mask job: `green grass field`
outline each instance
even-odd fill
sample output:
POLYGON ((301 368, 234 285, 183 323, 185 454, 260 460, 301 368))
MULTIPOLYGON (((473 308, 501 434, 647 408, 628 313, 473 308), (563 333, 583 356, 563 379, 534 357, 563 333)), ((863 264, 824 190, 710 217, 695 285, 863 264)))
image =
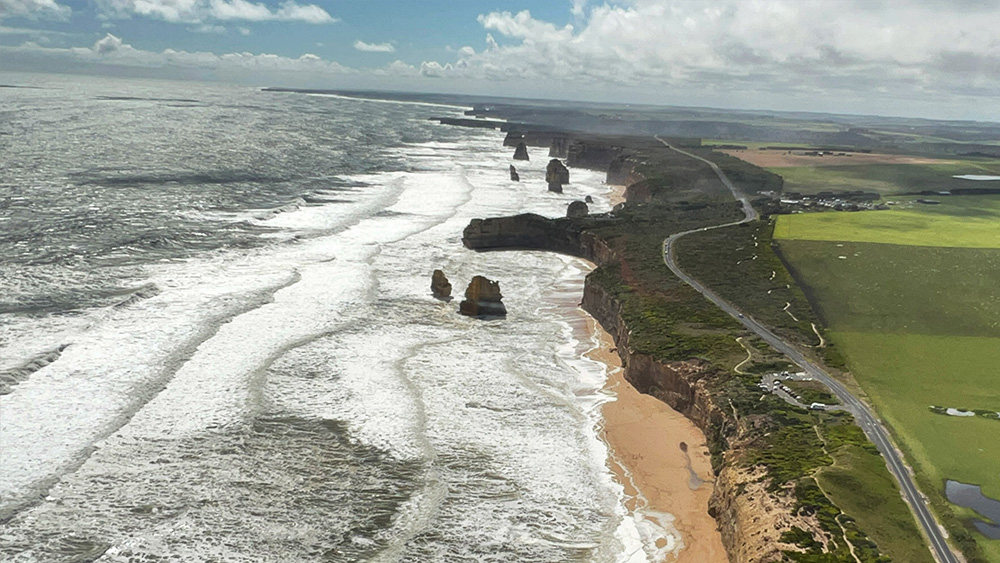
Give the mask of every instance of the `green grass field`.
MULTIPOLYGON (((985 495, 1000 499, 1000 426, 995 420, 944 416, 929 411, 930 405, 958 408, 1000 410, 1000 196, 949 197, 945 205, 901 211, 780 216, 775 231, 782 253, 831 332, 829 336, 847 358, 849 367, 891 429, 916 470, 918 479, 937 507, 966 518, 971 512, 947 505, 943 497, 944 480, 951 479, 982 485, 985 495)), ((972 533, 989 561, 1000 562, 1000 542, 972 533)))
POLYGON ((850 360, 852 370, 873 400, 881 406, 880 413, 902 439, 913 460, 936 482, 952 479, 982 485, 984 494, 993 498, 1000 498, 1000 430, 996 421, 975 417, 954 417, 935 414, 927 408, 931 405, 1000 410, 997 373, 1000 368, 1000 339, 995 338, 902 334, 875 334, 868 332, 834 332, 832 336, 837 339, 850 360))
POLYGON ((877 192, 884 195, 928 191, 943 191, 962 188, 1000 187, 1000 182, 979 182, 954 178, 951 176, 969 174, 1000 175, 1000 160, 988 159, 965 159, 955 163, 943 164, 872 164, 837 166, 776 167, 767 169, 783 177, 785 181, 785 191, 813 194, 823 191, 862 190, 877 192))
POLYGON ((985 196, 956 196, 939 198, 940 205, 929 205, 914 203, 915 198, 898 198, 902 207, 885 211, 849 213, 820 213, 798 214, 781 217, 775 229, 775 239, 798 240, 869 242, 903 245, 980 248, 1000 248, 1000 195, 985 196))
MULTIPOLYGON (((804 280, 823 323, 833 330, 851 332, 896 333, 1000 337, 1000 249, 949 248, 862 243, 782 240, 779 247, 799 280, 804 280)), ((828 213, 823 215, 850 217, 854 215, 828 213)))

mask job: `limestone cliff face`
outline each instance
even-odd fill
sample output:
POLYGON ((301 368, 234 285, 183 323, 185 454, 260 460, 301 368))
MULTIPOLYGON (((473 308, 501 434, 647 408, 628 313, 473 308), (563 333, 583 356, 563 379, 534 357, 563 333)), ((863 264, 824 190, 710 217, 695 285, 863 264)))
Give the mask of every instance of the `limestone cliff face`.
POLYGON ((831 536, 822 529, 815 515, 795 514, 794 500, 790 497, 771 494, 766 490, 768 481, 764 479, 766 471, 763 467, 749 468, 727 463, 716 478, 714 494, 710 500, 710 514, 717 520, 722 537, 731 561, 739 563, 761 563, 785 560, 782 551, 802 551, 798 546, 780 542, 781 533, 794 527, 811 532, 814 538, 830 547, 831 536))
POLYGON ((436 268, 432 275, 431 289, 433 297, 444 300, 451 300, 452 286, 442 270, 436 268))
POLYGON ((526 249, 546 250, 587 258, 582 253, 579 231, 568 229, 558 221, 534 214, 523 214, 515 216, 485 219, 473 219, 463 232, 463 244, 468 248, 476 250, 526 249))
POLYGON ((603 144, 591 144, 581 141, 576 141, 569 146, 567 152, 567 164, 570 166, 602 171, 607 171, 610 165, 614 160, 622 155, 622 148, 603 144))
POLYGON ((498 282, 477 275, 473 277, 465 293, 465 298, 460 304, 460 313, 467 316, 488 317, 505 316, 507 311, 502 301, 502 296, 498 282))
POLYGON ((559 159, 551 159, 546 168, 546 180, 549 190, 558 193, 562 193, 562 186, 569 183, 569 170, 559 159))
POLYGON ((514 160, 519 160, 528 161, 529 157, 526 145, 522 142, 517 145, 513 157, 514 160))

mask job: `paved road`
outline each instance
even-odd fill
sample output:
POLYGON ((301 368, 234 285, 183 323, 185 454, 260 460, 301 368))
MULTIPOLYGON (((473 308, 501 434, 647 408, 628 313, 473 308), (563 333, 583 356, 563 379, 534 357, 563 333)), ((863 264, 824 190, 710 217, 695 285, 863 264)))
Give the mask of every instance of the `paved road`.
POLYGON ((689 234, 755 221, 760 216, 746 198, 732 183, 715 163, 703 158, 672 146, 661 138, 655 138, 672 150, 707 163, 743 206, 745 217, 739 221, 691 230, 672 235, 663 242, 664 262, 674 274, 766 341, 800 367, 810 376, 826 385, 831 391, 854 416, 858 424, 883 455, 890 471, 897 480, 910 507, 931 543, 932 551, 940 563, 960 563, 958 559, 947 544, 943 533, 931 514, 923 497, 918 490, 883 425, 867 406, 839 382, 817 365, 807 359, 796 347, 777 336, 765 326, 750 317, 743 314, 734 306, 681 270, 676 262, 675 244, 678 239, 689 234))

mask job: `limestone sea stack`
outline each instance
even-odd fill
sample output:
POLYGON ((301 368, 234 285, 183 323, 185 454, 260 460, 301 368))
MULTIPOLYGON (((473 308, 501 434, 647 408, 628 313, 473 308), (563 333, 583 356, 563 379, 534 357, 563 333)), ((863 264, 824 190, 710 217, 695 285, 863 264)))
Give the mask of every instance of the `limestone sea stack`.
POLYGON ((510 180, 512 181, 519 182, 520 178, 518 173, 516 169, 513 165, 510 165, 509 168, 510 176, 510 180))
POLYGON ((585 202, 576 200, 570 203, 567 209, 567 218, 575 218, 586 217, 589 213, 589 208, 585 202))
POLYGON ((519 160, 528 161, 529 158, 526 145, 522 142, 517 145, 513 157, 514 160, 519 160))
POLYGON ((452 286, 448 279, 441 269, 435 269, 432 275, 431 288, 433 296, 438 299, 447 300, 451 300, 452 286))
POLYGON ((557 193, 562 193, 562 186, 569 183, 569 171, 561 161, 557 159, 552 159, 547 166, 546 171, 546 179, 549 191, 557 193))
POLYGON ((475 276, 471 281, 465 293, 465 299, 460 304, 459 312, 464 315, 478 317, 506 316, 507 312, 505 307, 501 301, 502 297, 498 282, 490 280, 482 276, 475 276))

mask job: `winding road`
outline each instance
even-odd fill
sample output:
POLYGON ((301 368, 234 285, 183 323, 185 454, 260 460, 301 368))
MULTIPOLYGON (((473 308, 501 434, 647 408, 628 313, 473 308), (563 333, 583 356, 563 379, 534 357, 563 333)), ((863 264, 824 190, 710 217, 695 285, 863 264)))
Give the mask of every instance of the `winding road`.
POLYGON ((654 137, 672 150, 708 164, 722 182, 742 204, 745 216, 742 220, 718 225, 685 231, 671 235, 663 243, 664 262, 674 274, 759 336, 801 368, 810 376, 826 385, 831 391, 853 415, 859 425, 885 458, 888 468, 898 482, 906 500, 932 546, 932 551, 940 563, 959 563, 959 560, 947 544, 944 534, 929 510, 926 501, 917 488, 885 428, 869 407, 823 369, 809 360, 792 344, 782 339, 762 324, 742 313, 733 305, 680 269, 676 261, 675 243, 679 239, 690 234, 751 222, 758 219, 759 215, 746 196, 742 194, 716 164, 706 159, 673 146, 659 137, 654 137))

